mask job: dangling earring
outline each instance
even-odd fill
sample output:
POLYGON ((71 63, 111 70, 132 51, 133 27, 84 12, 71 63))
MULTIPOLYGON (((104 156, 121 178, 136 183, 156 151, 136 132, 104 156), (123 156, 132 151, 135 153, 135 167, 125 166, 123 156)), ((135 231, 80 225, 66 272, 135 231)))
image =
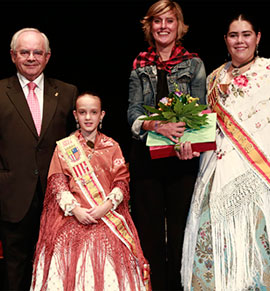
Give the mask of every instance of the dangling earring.
POLYGON ((79 129, 80 127, 80 126, 77 119, 76 120, 76 128, 79 129))
POLYGON ((99 123, 99 130, 103 129, 102 128, 102 118, 99 123))
POLYGON ((258 46, 259 46, 257 43, 255 53, 257 57, 259 54, 258 46))
POLYGON ((225 62, 229 62, 231 60, 231 56, 229 52, 227 54, 227 59, 226 57, 225 62))

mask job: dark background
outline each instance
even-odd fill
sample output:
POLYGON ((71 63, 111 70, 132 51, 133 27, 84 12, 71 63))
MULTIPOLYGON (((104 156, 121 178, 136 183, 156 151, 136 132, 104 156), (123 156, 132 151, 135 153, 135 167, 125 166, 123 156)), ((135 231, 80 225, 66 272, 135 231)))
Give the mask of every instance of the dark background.
MULTIPOLYGON (((16 71, 9 55, 10 41, 13 33, 24 27, 36 27, 46 34, 49 38, 52 51, 52 56, 45 71, 47 75, 78 85, 79 91, 90 90, 98 92, 104 101, 106 113, 103 126, 103 132, 117 140, 120 144, 127 160, 130 137, 130 131, 126 116, 128 101, 128 80, 133 60, 139 52, 147 49, 148 45, 145 41, 140 22, 147 10, 155 1, 144 0, 110 0, 63 0, 47 1, 37 0, 28 1, 0 0, 0 8, 1 14, 0 23, 1 35, 0 58, 0 79, 10 76, 16 71)), ((270 53, 269 30, 269 15, 270 1, 246 1, 242 0, 226 1, 183 0, 178 2, 183 10, 185 23, 189 25, 189 31, 182 44, 191 52, 197 52, 205 63, 207 74, 225 61, 227 54, 223 38, 225 22, 236 9, 251 12, 262 22, 262 39, 259 51, 261 56, 269 57, 270 53)))

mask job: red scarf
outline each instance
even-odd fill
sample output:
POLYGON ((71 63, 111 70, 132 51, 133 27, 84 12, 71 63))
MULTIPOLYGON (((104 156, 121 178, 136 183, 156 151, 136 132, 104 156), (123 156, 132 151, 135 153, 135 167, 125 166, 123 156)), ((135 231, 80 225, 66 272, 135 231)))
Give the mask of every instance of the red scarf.
POLYGON ((160 61, 159 55, 156 53, 155 48, 151 47, 149 47, 147 52, 141 52, 135 60, 134 59, 133 65, 133 69, 136 69, 140 67, 142 68, 143 67, 152 65, 156 66, 161 69, 164 70, 168 71, 170 73, 173 66, 184 61, 199 56, 195 53, 189 53, 184 47, 180 46, 175 46, 173 49, 169 60, 165 61, 160 61))

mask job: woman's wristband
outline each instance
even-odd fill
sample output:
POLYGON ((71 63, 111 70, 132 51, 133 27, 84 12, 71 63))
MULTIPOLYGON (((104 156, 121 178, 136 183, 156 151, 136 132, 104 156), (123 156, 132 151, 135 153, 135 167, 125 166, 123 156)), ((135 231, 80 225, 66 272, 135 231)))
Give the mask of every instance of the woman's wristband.
POLYGON ((154 127, 154 131, 157 132, 157 130, 159 123, 158 121, 155 121, 154 127))

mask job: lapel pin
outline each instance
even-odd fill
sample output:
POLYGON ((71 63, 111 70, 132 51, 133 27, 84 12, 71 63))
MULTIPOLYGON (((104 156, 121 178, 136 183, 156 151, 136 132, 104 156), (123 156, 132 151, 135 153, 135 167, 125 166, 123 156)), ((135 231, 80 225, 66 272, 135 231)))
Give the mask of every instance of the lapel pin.
POLYGON ((57 91, 55 94, 56 98, 59 94, 57 91))

